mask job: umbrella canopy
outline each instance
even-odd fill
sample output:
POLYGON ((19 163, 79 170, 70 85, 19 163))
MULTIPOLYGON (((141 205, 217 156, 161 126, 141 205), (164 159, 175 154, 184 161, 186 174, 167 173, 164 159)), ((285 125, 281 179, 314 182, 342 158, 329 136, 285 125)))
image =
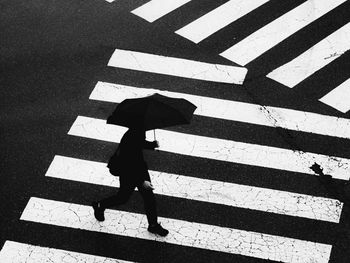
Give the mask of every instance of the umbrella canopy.
POLYGON ((138 127, 142 126, 146 130, 168 127, 181 124, 189 124, 192 118, 194 110, 197 109, 195 105, 184 99, 180 98, 171 98, 157 93, 150 96, 133 99, 126 99, 118 105, 111 116, 107 119, 107 123, 119 125, 131 128, 132 127, 138 127))

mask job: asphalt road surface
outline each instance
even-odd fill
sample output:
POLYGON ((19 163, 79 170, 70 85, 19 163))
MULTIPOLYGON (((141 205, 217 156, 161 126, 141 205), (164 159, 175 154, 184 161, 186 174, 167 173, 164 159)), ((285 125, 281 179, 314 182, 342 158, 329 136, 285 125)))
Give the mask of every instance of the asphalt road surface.
MULTIPOLYGON (((0 223, 0 262, 117 262, 121 260, 135 262, 262 262, 350 262, 350 187, 348 182, 350 175, 350 44, 350 2, 343 0, 230 1, 226 0, 158 1, 51 0, 13 1, 2 0, 0 4, 0 179, 1 212, 0 223), (91 202, 117 192, 118 179, 110 175, 105 166, 125 130, 121 127, 106 125, 105 121, 117 104, 125 98, 142 97, 157 92, 171 96, 184 97, 196 104, 197 108, 191 124, 155 131, 160 145, 159 151, 145 152, 156 194, 160 223, 171 232, 165 239, 148 233, 141 197, 135 192, 128 204, 106 211, 106 223, 97 223, 92 214, 91 202), (315 163, 319 164, 325 174, 332 176, 331 180, 323 179, 309 167, 315 163)), ((153 130, 147 137, 153 141, 153 130)))

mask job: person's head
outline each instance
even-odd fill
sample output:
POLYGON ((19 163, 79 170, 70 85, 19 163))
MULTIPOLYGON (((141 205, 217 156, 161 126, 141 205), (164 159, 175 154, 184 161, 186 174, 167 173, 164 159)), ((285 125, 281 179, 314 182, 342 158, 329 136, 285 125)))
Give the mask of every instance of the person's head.
POLYGON ((145 132, 146 129, 145 128, 144 124, 142 120, 136 119, 132 124, 130 127, 130 129, 134 131, 145 132))

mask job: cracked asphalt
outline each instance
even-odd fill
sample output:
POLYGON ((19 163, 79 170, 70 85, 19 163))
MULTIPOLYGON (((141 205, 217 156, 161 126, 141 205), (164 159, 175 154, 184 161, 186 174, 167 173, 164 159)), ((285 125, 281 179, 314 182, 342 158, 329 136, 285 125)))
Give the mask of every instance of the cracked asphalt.
MULTIPOLYGON (((344 180, 323 181, 308 168, 314 161, 319 162, 326 173, 335 169, 347 172, 349 164, 344 161, 350 158, 350 138, 345 138, 348 128, 339 119, 350 119, 350 113, 341 113, 316 101, 331 86, 349 77, 350 55, 348 51, 321 72, 293 90, 284 88, 264 76, 280 63, 280 57, 285 62, 312 43, 321 39, 348 21, 348 9, 343 7, 324 17, 316 24, 309 25, 297 36, 290 37, 297 42, 293 48, 286 41, 248 65, 248 71, 244 85, 200 81, 107 67, 107 63, 116 48, 218 64, 230 65, 229 61, 217 55, 235 40, 230 35, 239 39, 258 28, 250 15, 197 45, 173 33, 200 13, 204 13, 226 0, 213 1, 202 0, 198 8, 196 1, 191 1, 185 11, 177 10, 156 23, 148 23, 129 12, 147 1, 141 0, 108 2, 101 0, 33 0, 29 1, 3 0, 0 4, 0 194, 0 247, 8 240, 75 252, 68 254, 61 251, 62 258, 75 256, 76 252, 140 262, 268 262, 268 260, 229 253, 247 246, 251 248, 251 253, 273 255, 275 261, 282 260, 275 249, 292 249, 301 257, 314 249, 323 253, 328 248, 314 247, 314 243, 292 243, 294 239, 332 245, 331 263, 348 263, 350 258, 350 184, 344 180), (113 111, 115 104, 109 102, 88 100, 98 80, 138 87, 159 89, 219 99, 259 105, 263 123, 270 122, 271 126, 198 115, 194 116, 191 125, 175 127, 159 132, 159 137, 163 134, 188 133, 188 155, 170 151, 148 152, 146 156, 156 187, 159 214, 175 234, 170 242, 157 242, 142 229, 135 229, 135 224, 145 224, 141 199, 136 193, 127 205, 110 212, 114 220, 105 228, 90 224, 91 211, 87 209, 91 201, 115 192, 115 178, 93 179, 86 183, 46 175, 55 156, 59 155, 105 163, 116 147, 112 142, 67 135, 77 116, 104 119, 113 111), (301 169, 296 165, 294 171, 279 169, 279 161, 270 165, 254 165, 259 160, 265 160, 263 147, 257 155, 253 150, 249 164, 226 161, 234 155, 239 159, 249 155, 247 145, 267 146, 293 152, 294 156, 305 156, 306 160, 301 169), (55 220, 52 214, 63 215, 70 210, 78 220, 71 222, 69 216, 55 225, 20 219, 31 197, 73 204, 68 210, 46 211, 45 207, 35 206, 43 220, 55 220), (303 115, 298 122, 286 128, 289 114, 276 108, 284 108, 337 117, 333 124, 327 118, 319 120, 314 126, 329 126, 329 133, 337 136, 326 136, 317 132, 311 133, 312 126, 306 126, 308 117, 303 115), (215 148, 206 149, 202 141, 191 140, 192 136, 212 137, 215 148), (87 221, 84 227, 102 230, 94 232, 68 226, 87 221), (131 224, 118 232, 117 218, 131 224), (270 236, 280 236, 287 239, 277 244, 270 236), (200 248, 182 248, 185 243, 196 243, 200 248), (196 186, 207 189, 204 193, 195 192, 196 186), (185 222, 182 229, 172 219, 185 222), (293 201, 284 206, 284 199, 293 201), (210 237, 208 244, 201 237, 210 237), (329 169, 321 163, 332 164, 329 169), (139 234, 143 239, 131 238, 139 234), (234 147, 228 141, 238 142, 234 147), (268 205, 269 213, 262 211, 268 205), (225 239, 237 241, 228 244, 225 239), (208 251, 207 246, 218 247, 208 251), (288 215, 297 212, 299 216, 288 215), (206 225, 217 227, 207 229, 206 225)), ((262 24, 304 1, 272 1, 257 12, 262 24)), ((93 166, 97 175, 105 174, 104 168, 88 163, 86 170, 93 166)), ((30 249, 23 253, 47 254, 51 251, 30 249)), ((67 161, 75 180, 80 172, 74 170, 74 164, 67 161)), ((171 148, 171 136, 161 144, 171 148)))

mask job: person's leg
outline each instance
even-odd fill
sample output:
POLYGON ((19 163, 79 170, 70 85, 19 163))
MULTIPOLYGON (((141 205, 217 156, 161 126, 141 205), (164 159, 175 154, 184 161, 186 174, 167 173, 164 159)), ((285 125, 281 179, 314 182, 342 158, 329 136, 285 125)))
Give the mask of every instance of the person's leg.
POLYGON ((98 202, 103 209, 121 205, 127 202, 131 196, 134 191, 135 187, 130 185, 124 186, 121 185, 120 189, 118 190, 117 194, 111 196, 103 199, 98 202))
POLYGON ((145 210, 147 217, 147 218, 149 225, 148 230, 149 232, 163 236, 166 236, 169 232, 169 231, 165 229, 158 223, 157 216, 157 212, 155 196, 152 190, 150 189, 145 189, 140 185, 141 186, 137 186, 140 193, 143 199, 144 203, 145 210))
POLYGON ((114 206, 118 206, 127 202, 132 194, 135 188, 136 187, 132 184, 126 183, 121 180, 120 181, 120 188, 116 195, 113 195, 97 202, 93 202, 92 206, 94 210, 94 214, 96 219, 99 221, 103 221, 105 220, 104 215, 104 209, 109 208, 114 206))
POLYGON ((157 213, 156 202, 155 197, 153 191, 149 189, 145 189, 141 186, 137 186, 138 188, 138 190, 142 197, 144 202, 145 211, 147 216, 148 223, 151 225, 157 224, 157 213))

